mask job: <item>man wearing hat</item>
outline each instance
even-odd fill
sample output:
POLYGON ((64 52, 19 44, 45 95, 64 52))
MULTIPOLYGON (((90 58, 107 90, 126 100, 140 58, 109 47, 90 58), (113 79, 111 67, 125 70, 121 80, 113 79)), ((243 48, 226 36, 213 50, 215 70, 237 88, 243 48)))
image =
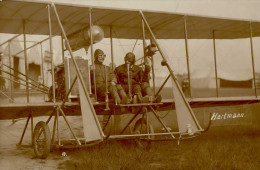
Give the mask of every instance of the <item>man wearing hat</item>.
POLYGON ((153 44, 150 45, 145 48, 144 66, 144 72, 141 86, 142 88, 143 95, 148 95, 151 103, 152 102, 160 103, 162 99, 161 95, 159 94, 155 97, 153 92, 150 86, 149 80, 150 80, 151 63, 150 58, 152 58, 156 51, 156 46, 153 44))
MULTIPOLYGON (((119 104, 126 104, 127 102, 127 96, 123 88, 119 85, 117 85, 117 79, 113 71, 110 67, 104 65, 103 63, 105 59, 106 55, 104 53, 101 49, 97 49, 94 54, 95 62, 94 60, 95 68, 95 81, 96 85, 97 99, 100 100, 104 101, 106 96, 106 89, 108 89, 108 91, 111 95, 115 102, 119 104)), ((93 72, 92 70, 91 75, 92 81, 92 89, 94 89, 93 72)))
POLYGON ((115 69, 115 72, 118 78, 119 82, 131 98, 133 96, 131 95, 136 95, 140 103, 146 103, 147 101, 142 96, 142 92, 141 85, 143 76, 143 72, 142 68, 136 65, 135 64, 135 54, 131 52, 128 52, 125 56, 125 64, 123 64, 119 66, 115 69))

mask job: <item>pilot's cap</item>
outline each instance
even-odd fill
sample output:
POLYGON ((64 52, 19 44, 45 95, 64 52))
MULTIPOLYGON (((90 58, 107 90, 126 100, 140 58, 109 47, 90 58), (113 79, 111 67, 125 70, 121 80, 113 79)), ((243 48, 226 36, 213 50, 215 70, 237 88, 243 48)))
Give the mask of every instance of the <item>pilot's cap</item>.
POLYGON ((104 55, 104 52, 100 49, 96 49, 94 53, 95 60, 96 58, 96 57, 100 55, 104 55))
POLYGON ((106 55, 104 53, 101 49, 96 49, 94 53, 94 57, 96 62, 103 63, 105 59, 106 55))
POLYGON ((135 62, 135 54, 131 52, 128 52, 125 56, 125 61, 126 63, 129 62, 132 66, 135 62))

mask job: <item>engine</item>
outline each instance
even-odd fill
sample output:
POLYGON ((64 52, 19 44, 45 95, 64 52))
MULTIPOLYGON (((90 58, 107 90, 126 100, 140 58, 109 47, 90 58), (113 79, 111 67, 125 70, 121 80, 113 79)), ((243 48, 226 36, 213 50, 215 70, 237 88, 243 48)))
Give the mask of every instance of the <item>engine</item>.
MULTIPOLYGON (((86 50, 86 52, 91 44, 90 33, 90 28, 87 28, 69 36, 68 37, 68 38, 72 51, 74 51, 78 50, 82 48, 85 48, 86 50)), ((104 37, 104 33, 103 29, 99 26, 95 25, 94 24, 91 28, 93 43, 94 44, 100 42, 104 37)), ((67 45, 66 48, 68 48, 67 45)))

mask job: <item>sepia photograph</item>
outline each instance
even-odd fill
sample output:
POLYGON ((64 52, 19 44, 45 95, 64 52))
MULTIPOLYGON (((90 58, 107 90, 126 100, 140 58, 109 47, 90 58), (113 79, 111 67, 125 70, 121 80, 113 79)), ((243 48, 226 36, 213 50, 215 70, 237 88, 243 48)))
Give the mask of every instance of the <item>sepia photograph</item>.
POLYGON ((254 0, 0 0, 0 170, 53 170, 57 169, 80 170, 147 170, 184 170, 197 169, 260 170, 260 12, 260 0, 254 0))

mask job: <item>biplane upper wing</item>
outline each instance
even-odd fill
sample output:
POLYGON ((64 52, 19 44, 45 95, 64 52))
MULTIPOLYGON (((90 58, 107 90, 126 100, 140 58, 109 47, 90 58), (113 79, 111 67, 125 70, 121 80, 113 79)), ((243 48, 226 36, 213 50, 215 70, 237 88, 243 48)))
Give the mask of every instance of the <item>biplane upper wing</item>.
MULTIPOLYGON (((233 39, 250 37, 250 23, 252 30, 254 37, 260 37, 260 22, 258 21, 241 20, 222 18, 217 18, 202 16, 198 16, 165 12, 151 11, 143 11, 144 14, 157 39, 185 39, 184 26, 184 19, 186 20, 188 31, 188 39, 212 39, 213 31, 216 39, 233 39)), ((106 38, 111 36, 109 35, 111 26, 115 34, 115 38, 130 39, 137 39, 142 37, 142 26, 141 17, 139 11, 135 10, 108 8, 80 5, 71 5, 59 3, 55 3, 56 8, 61 22, 67 35, 70 35, 79 31, 89 26, 90 10, 93 24, 102 26, 104 30, 106 38)), ((49 19, 47 6, 52 4, 48 2, 23 1, 16 0, 12 1, 0 1, 0 33, 20 34, 49 35, 49 19)), ((28 104, 15 106, 14 104, 1 106, 2 110, 0 112, 2 114, 10 111, 15 112, 15 118, 22 117, 27 110, 36 109, 35 112, 44 109, 50 110, 54 107, 50 102, 42 105, 28 104)), ((54 13, 51 9, 51 19, 52 35, 61 35, 61 31, 54 13)), ((223 102, 218 100, 211 101, 215 103, 223 102)), ((9 118, 13 114, 5 115, 9 118)), ((200 101, 193 101, 195 103, 200 101)))
MULTIPOLYGON (((229 19, 225 19, 202 16, 193 16, 185 14, 179 14, 166 12, 144 11, 143 12, 151 27, 154 31, 157 39, 185 39, 184 28, 184 17, 185 17, 189 34, 188 35, 188 39, 211 39, 213 29, 215 32, 215 39, 230 39, 250 37, 249 22, 252 26, 253 36, 260 36, 260 21, 252 21, 229 19)), ((92 12, 92 20, 94 24, 102 26, 105 32, 105 37, 110 37, 109 32, 110 27, 113 27, 114 32, 116 33, 115 38, 134 39, 141 38, 142 32, 141 18, 138 10, 117 9, 96 7, 92 6, 60 4, 62 3, 55 3, 60 19, 64 27, 66 34, 69 35, 89 26, 89 20, 90 8, 92 12)), ((49 3, 47 2, 23 1, 2 1, 0 4, 0 33, 23 34, 23 23, 25 23, 25 33, 30 34, 49 35, 48 14, 48 9, 46 8, 49 3)), ((52 22, 52 35, 62 35, 58 24, 55 20, 55 15, 53 11, 51 14, 52 22)))

